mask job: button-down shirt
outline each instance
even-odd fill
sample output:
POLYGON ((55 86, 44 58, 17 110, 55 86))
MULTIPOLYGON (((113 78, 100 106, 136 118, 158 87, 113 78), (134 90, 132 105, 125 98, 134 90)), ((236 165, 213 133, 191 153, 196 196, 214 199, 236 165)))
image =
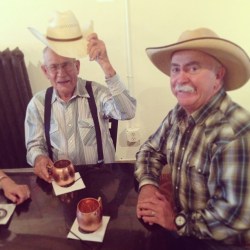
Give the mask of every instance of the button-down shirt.
POLYGON ((142 146, 137 155, 135 175, 141 187, 146 184, 158 185, 162 167, 167 164, 171 171, 172 179, 174 203, 178 212, 183 212, 188 219, 188 223, 178 233, 185 235, 193 235, 199 238, 212 238, 216 240, 222 240, 226 243, 239 243, 239 241, 250 243, 250 114, 230 99, 223 89, 211 99, 209 103, 188 117, 185 112, 178 104, 166 117, 156 132, 142 146))
MULTIPOLYGON (((95 129, 88 102, 89 96, 85 88, 86 81, 78 77, 77 87, 71 99, 67 103, 59 98, 55 90, 53 89, 51 113, 50 136, 54 161, 64 158, 70 159, 74 165, 85 164, 96 164, 98 159, 96 137, 95 129)), ((104 161, 106 163, 114 162, 115 158, 115 149, 109 131, 109 118, 124 120, 133 118, 135 114, 136 104, 136 100, 129 95, 128 91, 120 80, 118 75, 116 75, 111 78, 106 80, 108 87, 92 81, 92 88, 97 108, 98 116, 102 138, 104 161)), ((44 129, 44 108, 45 90, 36 94, 31 100, 27 107, 25 123, 25 130, 27 153, 27 160, 29 164, 33 166, 37 155, 48 155, 44 129)))

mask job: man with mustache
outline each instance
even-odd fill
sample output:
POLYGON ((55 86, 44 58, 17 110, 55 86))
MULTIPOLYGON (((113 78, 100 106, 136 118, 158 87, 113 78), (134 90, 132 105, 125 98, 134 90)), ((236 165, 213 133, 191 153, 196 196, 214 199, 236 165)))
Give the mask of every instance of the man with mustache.
POLYGON ((148 48, 147 53, 151 61, 157 68, 170 77, 171 89, 178 103, 168 114, 158 129, 141 147, 137 155, 135 174, 138 183, 139 193, 137 208, 137 216, 145 223, 150 225, 157 224, 161 227, 153 233, 152 244, 154 249, 220 249, 244 249, 250 242, 250 159, 249 155, 250 143, 250 113, 231 100, 226 91, 233 90, 242 87, 250 78, 250 59, 244 50, 230 41, 221 38, 211 30, 206 28, 195 29, 182 34, 177 43, 162 47, 148 48), (160 187, 161 175, 164 166, 169 170, 168 190, 160 187))

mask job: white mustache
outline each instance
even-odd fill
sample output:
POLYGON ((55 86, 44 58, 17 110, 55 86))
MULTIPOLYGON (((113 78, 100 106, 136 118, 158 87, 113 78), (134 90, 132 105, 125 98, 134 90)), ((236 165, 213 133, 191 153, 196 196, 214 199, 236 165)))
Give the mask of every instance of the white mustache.
POLYGON ((176 85, 175 90, 175 91, 182 92, 186 92, 191 93, 195 92, 195 90, 192 86, 186 85, 176 85))

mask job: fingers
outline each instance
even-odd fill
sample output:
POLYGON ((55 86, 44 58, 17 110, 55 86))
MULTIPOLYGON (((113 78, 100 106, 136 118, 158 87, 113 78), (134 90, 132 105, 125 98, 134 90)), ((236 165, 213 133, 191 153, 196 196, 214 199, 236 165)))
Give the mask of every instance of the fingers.
POLYGON ((30 198, 30 194, 31 194, 29 189, 27 185, 21 185, 21 186, 17 193, 16 194, 16 202, 15 202, 17 205, 30 198))
POLYGON ((88 40, 87 50, 88 50, 89 57, 91 61, 96 60, 103 59, 107 57, 106 49, 105 45, 103 41, 98 39, 98 37, 96 33, 93 33, 89 35, 87 40, 88 40))
POLYGON ((157 191, 156 190, 155 195, 158 199, 163 201, 167 199, 166 198, 161 192, 157 191))
POLYGON ((15 183, 14 183, 10 186, 9 186, 7 191, 5 195, 9 199, 14 203, 18 204, 17 205, 22 203, 24 201, 30 198, 30 191, 27 185, 19 185, 15 183))
POLYGON ((48 166, 53 166, 53 164, 51 160, 46 156, 43 156, 36 159, 34 168, 34 172, 37 176, 46 181, 50 183, 51 183, 51 177, 48 170, 48 166))
POLYGON ((48 182, 50 182, 50 176, 48 170, 46 166, 39 166, 41 167, 36 167, 34 172, 35 172, 36 175, 40 178, 48 182))
POLYGON ((149 224, 152 225, 154 224, 165 225, 164 218, 166 216, 164 207, 166 207, 167 206, 165 196, 161 194, 158 190, 154 190, 150 197, 146 197, 144 191, 143 198, 139 199, 138 198, 137 209, 137 214, 138 218, 141 218, 144 222, 149 224))
POLYGON ((98 39, 98 35, 97 34, 93 32, 94 33, 89 34, 87 37, 87 41, 90 42, 92 40, 97 40, 98 39))

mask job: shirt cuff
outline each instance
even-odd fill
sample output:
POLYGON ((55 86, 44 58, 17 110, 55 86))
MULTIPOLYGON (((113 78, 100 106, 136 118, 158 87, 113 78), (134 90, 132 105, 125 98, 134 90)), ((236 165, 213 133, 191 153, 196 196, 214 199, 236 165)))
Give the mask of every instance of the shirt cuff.
POLYGON ((40 151, 36 151, 38 150, 34 151, 33 151, 31 155, 30 153, 28 157, 27 158, 28 164, 29 164, 34 167, 36 158, 40 155, 47 155, 47 153, 40 151))
POLYGON ((121 94, 125 89, 126 91, 126 88, 124 84, 120 79, 119 75, 117 74, 113 75, 115 76, 109 78, 105 80, 111 93, 113 96, 121 94))

